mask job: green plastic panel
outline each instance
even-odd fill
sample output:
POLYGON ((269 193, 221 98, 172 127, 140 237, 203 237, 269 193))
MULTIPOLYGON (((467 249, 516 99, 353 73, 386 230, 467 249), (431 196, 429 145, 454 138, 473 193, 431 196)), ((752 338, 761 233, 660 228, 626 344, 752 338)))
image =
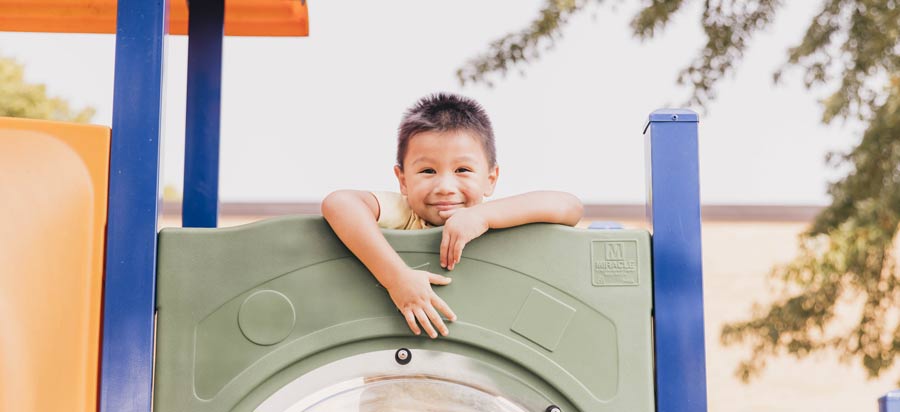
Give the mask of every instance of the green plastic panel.
POLYGON ((439 267, 440 228, 416 231, 385 231, 386 238, 409 266, 451 276, 454 283, 434 289, 457 313, 459 320, 449 324, 450 336, 433 340, 412 334, 387 294, 360 262, 343 246, 320 216, 293 216, 267 220, 229 229, 165 229, 159 234, 157 352, 154 409, 158 412, 189 411, 252 411, 282 387, 316 369, 359 354, 403 348, 459 355, 514 377, 515 385, 502 386, 503 396, 516 401, 518 391, 536 393, 563 411, 616 411, 647 412, 654 411, 651 314, 652 306, 649 234, 641 230, 587 230, 547 224, 534 224, 486 233, 466 246, 462 260, 451 273, 439 267))

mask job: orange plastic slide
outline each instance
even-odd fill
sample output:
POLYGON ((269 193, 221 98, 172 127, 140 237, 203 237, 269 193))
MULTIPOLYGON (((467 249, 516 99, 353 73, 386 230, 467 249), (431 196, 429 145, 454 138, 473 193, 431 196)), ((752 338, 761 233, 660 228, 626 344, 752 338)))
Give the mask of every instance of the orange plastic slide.
POLYGON ((110 129, 105 127, 20 119, 0 118, 0 411, 96 411, 105 229, 106 219, 110 129))

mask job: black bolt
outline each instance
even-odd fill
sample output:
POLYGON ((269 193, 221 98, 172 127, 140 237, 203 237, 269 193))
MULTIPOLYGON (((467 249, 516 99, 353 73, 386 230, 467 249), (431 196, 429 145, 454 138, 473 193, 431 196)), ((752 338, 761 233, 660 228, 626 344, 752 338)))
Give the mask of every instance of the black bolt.
POLYGON ((396 351, 395 356, 395 360, 398 364, 402 365, 406 365, 411 361, 412 355, 410 350, 405 348, 401 348, 396 351))
POLYGON ((560 408, 558 406, 554 405, 549 405, 545 410, 545 412, 562 412, 560 408))

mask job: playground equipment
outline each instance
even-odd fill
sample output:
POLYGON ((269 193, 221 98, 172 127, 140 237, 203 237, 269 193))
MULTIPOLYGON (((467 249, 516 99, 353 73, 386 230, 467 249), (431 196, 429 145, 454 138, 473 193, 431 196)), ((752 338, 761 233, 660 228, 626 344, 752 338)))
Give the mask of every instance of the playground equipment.
MULTIPOLYGON (((653 112, 644 131, 650 194, 647 211, 653 234, 631 231, 580 230, 538 225, 490 233, 468 246, 457 275, 473 278, 438 291, 458 310, 462 320, 451 327, 451 338, 428 341, 409 335, 363 270, 317 218, 286 218, 233 229, 188 229, 162 232, 157 254, 157 233, 161 79, 166 16, 166 1, 120 0, 117 5, 115 90, 108 177, 109 183, 99 400, 100 411, 149 411, 153 392, 154 315, 159 304, 159 360, 156 387, 156 410, 315 410, 341 404, 349 384, 359 398, 411 387, 461 390, 461 397, 496 402, 503 407, 524 410, 653 410, 669 412, 706 410, 700 241, 699 187, 697 177, 697 114, 682 109, 653 112), (343 312, 306 289, 305 285, 366 300, 343 312), (480 285, 499 288, 501 284, 511 293, 494 304, 480 298, 480 285), (246 259, 231 260, 226 252, 241 244, 246 259), (553 260, 538 260, 526 247, 537 247, 553 260), (627 300, 631 306, 615 307, 606 301, 627 300), (347 281, 323 279, 329 273, 347 281), (156 296, 158 258, 160 296, 156 296)), ((227 29, 223 1, 190 1, 184 226, 215 228, 217 215, 219 98, 223 25, 227 29)), ((387 233, 388 238, 410 265, 435 265, 437 229, 418 233, 387 233)), ((302 7, 301 24, 305 25, 305 1, 270 1, 302 7)), ((0 383, 0 407, 11 388, 0 383)))
POLYGON ((0 234, 0 360, 0 411, 21 411, 92 410, 96 405, 97 371, 99 348, 109 144, 109 128, 96 126, 74 125, 32 120, 0 118, 0 215, 5 217, 0 234))
MULTIPOLYGON (((653 411, 650 238, 645 230, 585 230, 552 225, 532 225, 488 233, 467 247, 464 259, 452 273, 455 282, 437 291, 461 317, 449 325, 450 336, 434 340, 413 336, 384 290, 334 235, 320 216, 278 218, 228 229, 164 229, 159 237, 157 372, 155 404, 158 411, 289 410, 355 411, 391 411, 386 405, 406 405, 396 410, 426 410, 429 405, 448 403, 443 410, 544 411, 552 404, 564 411, 653 411), (492 404, 501 395, 510 408, 473 406, 471 393, 482 393, 492 404), (398 350, 408 350, 404 365, 394 357, 398 350), (320 404, 334 396, 347 397, 326 405, 320 404), (336 407, 339 401, 355 408, 336 407)), ((440 228, 418 231, 385 231, 389 241, 410 266, 439 272, 440 228)))
POLYGON ((879 398, 879 412, 900 412, 900 390, 894 390, 887 393, 883 396, 879 398))

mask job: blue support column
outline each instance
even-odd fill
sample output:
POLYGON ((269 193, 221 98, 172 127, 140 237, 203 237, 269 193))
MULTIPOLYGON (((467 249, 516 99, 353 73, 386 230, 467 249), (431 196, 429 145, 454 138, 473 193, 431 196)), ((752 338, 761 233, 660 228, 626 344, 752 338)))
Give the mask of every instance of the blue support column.
POLYGON ((100 412, 149 412, 151 407, 154 331, 156 244, 158 206, 158 187, 164 40, 167 8, 165 0, 119 0, 118 4, 109 187, 109 194, 100 387, 100 412))
POLYGON ((216 227, 218 212, 219 142, 224 8, 224 0, 190 0, 189 5, 189 35, 186 116, 184 186, 183 192, 182 223, 183 227, 216 227))
POLYGON ((900 390, 894 390, 889 392, 884 395, 878 400, 879 408, 879 412, 900 412, 900 390))
POLYGON ((652 226, 652 244, 654 283, 654 312, 657 412, 703 412, 707 410, 701 250, 701 228, 698 156, 698 114, 687 110, 660 110, 652 113, 645 131, 645 147, 649 193, 647 207, 648 218, 652 226))

